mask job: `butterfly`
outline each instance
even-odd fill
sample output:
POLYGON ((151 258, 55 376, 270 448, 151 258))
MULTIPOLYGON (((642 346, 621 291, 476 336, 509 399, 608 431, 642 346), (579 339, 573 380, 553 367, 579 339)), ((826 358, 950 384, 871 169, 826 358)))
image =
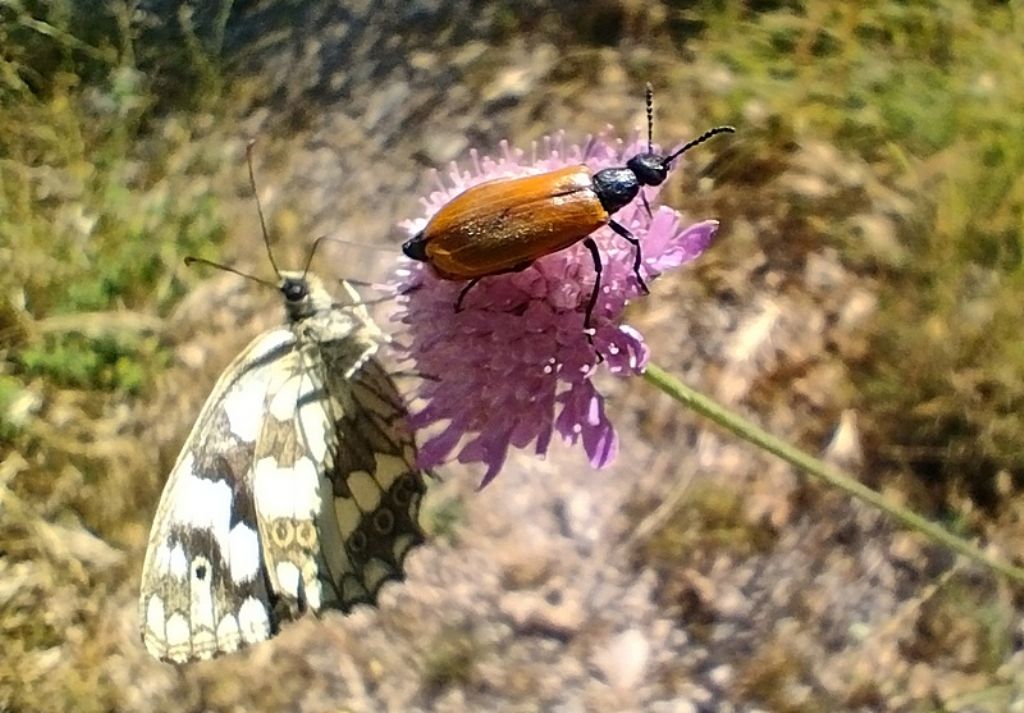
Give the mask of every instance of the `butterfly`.
POLYGON ((417 448, 406 422, 406 406, 393 381, 375 356, 384 337, 349 282, 341 282, 346 301, 336 302, 318 278, 308 271, 279 272, 276 286, 283 298, 287 324, 257 336, 223 372, 206 402, 171 471, 155 515, 142 573, 139 612, 143 643, 155 658, 175 663, 211 658, 273 637, 285 621, 331 608, 346 612, 359 603, 374 604, 384 583, 404 578, 403 563, 410 550, 425 539, 417 519, 425 487, 425 472, 416 466, 417 448))

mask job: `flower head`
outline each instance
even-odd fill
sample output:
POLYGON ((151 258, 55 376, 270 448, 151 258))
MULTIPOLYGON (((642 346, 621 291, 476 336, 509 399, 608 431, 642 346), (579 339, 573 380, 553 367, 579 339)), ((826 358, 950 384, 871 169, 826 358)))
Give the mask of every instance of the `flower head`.
MULTIPOLYGON (((395 319, 407 326, 407 335, 399 339, 418 372, 425 376, 416 396, 423 406, 411 416, 412 426, 433 432, 420 451, 421 466, 434 467, 453 455, 462 463, 479 462, 487 466, 481 487, 491 481, 503 466, 509 447, 524 448, 532 445, 537 454, 545 455, 554 431, 571 443, 581 442, 591 464, 599 468, 614 460, 618 438, 591 378, 600 364, 619 377, 643 373, 649 352, 640 333, 620 321, 626 304, 643 293, 633 271, 634 247, 606 226, 592 233, 602 258, 601 288, 592 317, 592 336, 584 331, 584 316, 595 278, 594 259, 582 243, 540 258, 522 271, 484 277, 466 296, 458 313, 454 307, 465 282, 440 279, 429 265, 404 259, 398 272, 400 307, 395 319)), ((426 217, 402 224, 414 236, 452 198, 483 181, 541 173, 584 163, 592 170, 625 165, 626 159, 646 149, 646 142, 627 145, 598 136, 583 149, 574 145, 563 151, 561 138, 547 141, 545 155, 528 159, 503 142, 501 158, 493 159, 472 154, 472 171, 452 166, 447 183, 438 178, 438 189, 425 200, 426 217)), ((612 217, 640 240, 643 259, 641 273, 648 284, 665 271, 695 259, 709 244, 718 226, 711 220, 684 227, 680 214, 666 207, 653 208, 650 216, 639 197, 612 217)), ((646 199, 653 204, 658 188, 645 187, 646 199)))

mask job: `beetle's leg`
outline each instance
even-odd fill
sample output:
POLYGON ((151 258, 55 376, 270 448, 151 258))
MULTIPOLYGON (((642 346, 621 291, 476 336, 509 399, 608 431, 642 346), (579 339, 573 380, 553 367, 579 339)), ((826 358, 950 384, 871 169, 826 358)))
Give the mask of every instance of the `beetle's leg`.
MULTIPOLYGON (((455 304, 455 312, 462 312, 464 299, 469 291, 477 284, 478 284, 483 277, 478 277, 470 280, 461 290, 455 304)), ((532 265, 533 260, 528 260, 516 265, 506 271, 509 272, 517 272, 525 270, 532 265)))
POLYGON ((583 243, 590 252, 594 262, 595 276, 594 285, 586 308, 584 326, 588 340, 593 347, 593 336, 591 332, 592 315, 595 308, 600 290, 601 275, 603 268, 600 254, 596 244, 590 236, 584 239, 583 243))
POLYGON ((640 241, 634 236, 624 227, 611 219, 608 224, 611 229, 634 246, 634 260, 633 271, 641 288, 645 294, 649 294, 649 288, 640 273, 640 268, 642 264, 642 257, 640 241))
POLYGON ((653 218, 653 214, 647 198, 645 193, 641 187, 640 196, 649 218, 653 218))
POLYGON ((479 283, 482 278, 478 277, 472 279, 463 287, 458 296, 454 306, 454 311, 457 313, 462 311, 464 300, 467 294, 475 285, 479 283))

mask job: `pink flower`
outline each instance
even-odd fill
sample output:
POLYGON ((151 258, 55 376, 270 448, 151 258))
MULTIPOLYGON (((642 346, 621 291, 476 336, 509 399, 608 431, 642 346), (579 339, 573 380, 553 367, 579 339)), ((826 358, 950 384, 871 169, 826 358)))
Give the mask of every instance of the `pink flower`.
MULTIPOLYGON (((467 295, 460 313, 453 308, 464 283, 439 279, 428 265, 403 258, 397 277, 402 295, 395 319, 408 327, 398 340, 417 372, 424 376, 415 398, 424 406, 411 415, 412 427, 431 433, 420 451, 420 465, 433 468, 455 455, 460 463, 480 462, 487 466, 481 488, 499 473, 511 445, 545 455, 554 432, 573 444, 581 442, 591 464, 599 468, 612 462, 617 452, 617 435, 591 378, 600 365, 619 377, 643 373, 649 354, 641 334, 620 322, 626 304, 643 293, 633 273, 634 247, 605 226, 594 233, 602 258, 601 289, 593 315, 593 345, 583 330, 584 314, 594 280, 593 259, 582 243, 541 258, 522 271, 483 278, 467 295)), ((545 142, 544 156, 527 158, 504 143, 498 160, 472 154, 472 171, 451 167, 449 185, 438 179, 438 189, 425 200, 426 217, 402 225, 413 236, 448 201, 472 185, 497 178, 535 174, 585 162, 592 170, 625 165, 626 159, 646 149, 646 140, 628 145, 600 137, 591 141, 585 150, 573 145, 564 151, 560 137, 545 142)), ((643 260, 642 275, 649 284, 663 272, 693 260, 707 248, 718 226, 715 220, 685 226, 679 213, 666 207, 653 208, 658 188, 645 187, 654 216, 649 216, 639 198, 612 216, 641 241, 643 260)))

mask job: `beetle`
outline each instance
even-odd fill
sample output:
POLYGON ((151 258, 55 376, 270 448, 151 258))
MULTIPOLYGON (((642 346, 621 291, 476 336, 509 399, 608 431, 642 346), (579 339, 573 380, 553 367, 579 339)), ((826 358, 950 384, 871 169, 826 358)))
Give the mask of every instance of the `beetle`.
POLYGON ((592 315, 600 290, 602 259, 591 234, 605 225, 634 246, 633 273, 645 293, 649 290, 640 272, 642 261, 640 241, 611 216, 640 196, 649 214, 650 209, 641 187, 661 185, 667 178, 672 164, 679 156, 716 135, 736 131, 731 125, 712 128, 667 156, 653 152, 653 88, 646 85, 647 151, 631 157, 624 166, 605 168, 594 172, 584 163, 534 175, 491 180, 472 186, 444 205, 417 234, 402 245, 403 254, 412 259, 428 263, 441 280, 469 280, 456 299, 455 310, 460 311, 467 293, 484 277, 524 270, 537 259, 582 241, 594 260, 595 280, 586 309, 584 325, 589 337, 592 315))

